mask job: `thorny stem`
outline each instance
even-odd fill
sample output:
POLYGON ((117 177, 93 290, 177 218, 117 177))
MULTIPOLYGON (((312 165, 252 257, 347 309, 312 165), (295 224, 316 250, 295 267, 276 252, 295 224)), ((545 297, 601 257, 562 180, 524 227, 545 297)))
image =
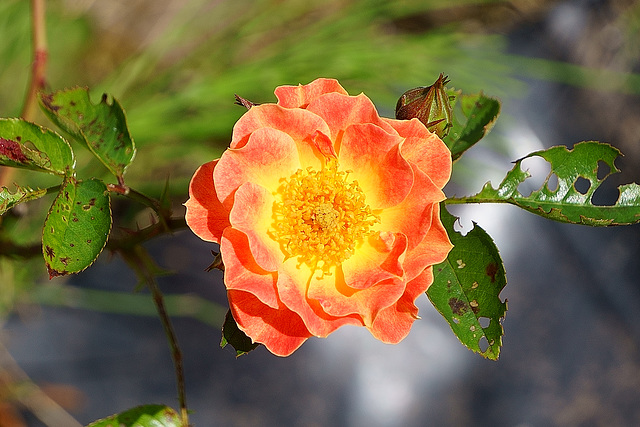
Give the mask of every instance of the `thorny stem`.
MULTIPOLYGON (((31 0, 32 37, 33 51, 33 55, 32 70, 30 80, 21 114, 22 118, 29 121, 33 121, 37 108, 37 95, 38 91, 44 88, 46 80, 45 77, 48 54, 46 34, 45 15, 45 0, 31 0)), ((0 187, 4 185, 8 185, 15 170, 8 167, 0 167, 0 187)))
POLYGON ((125 260, 138 276, 148 287, 151 293, 166 336, 171 350, 171 354, 175 371, 177 387, 182 423, 182 427, 189 427, 187 404, 182 354, 172 323, 165 306, 163 294, 158 287, 155 278, 154 272, 155 264, 151 258, 142 246, 138 245, 130 249, 121 250, 121 254, 125 260))

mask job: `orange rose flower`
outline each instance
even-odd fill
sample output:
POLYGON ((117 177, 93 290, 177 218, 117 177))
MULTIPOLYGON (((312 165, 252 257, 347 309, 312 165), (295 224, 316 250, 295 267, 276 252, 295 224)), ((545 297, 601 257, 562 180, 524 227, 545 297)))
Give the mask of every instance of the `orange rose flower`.
POLYGON ((363 94, 351 97, 335 79, 318 79, 307 85, 277 87, 275 91, 278 103, 253 106, 236 123, 229 148, 219 158, 200 167, 191 180, 186 217, 187 225, 203 240, 219 243, 225 268, 224 279, 232 314, 240 329, 254 341, 263 344, 275 355, 288 356, 310 336, 325 337, 345 324, 364 326, 378 339, 387 343, 398 343, 407 335, 419 312, 414 302, 433 282, 432 265, 443 262, 452 246, 439 218, 439 202, 445 199, 442 189, 449 179, 451 170, 451 155, 444 143, 418 120, 397 120, 380 117, 371 101, 363 94))

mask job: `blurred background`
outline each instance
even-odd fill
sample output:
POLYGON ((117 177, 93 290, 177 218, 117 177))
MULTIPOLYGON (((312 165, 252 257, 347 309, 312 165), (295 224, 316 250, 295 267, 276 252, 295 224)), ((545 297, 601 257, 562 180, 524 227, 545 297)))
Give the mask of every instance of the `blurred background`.
MULTIPOLYGON (((490 179, 497 186, 515 160, 534 150, 586 140, 609 142, 626 154, 615 163, 623 172, 610 177, 596 195, 604 202, 615 203, 618 185, 640 180, 640 2, 625 0, 454 0, 254 0, 110 0, 60 0, 47 2, 48 82, 51 89, 89 85, 96 103, 104 91, 116 97, 124 107, 139 153, 127 173, 127 184, 157 198, 167 180, 176 215, 181 215, 190 176, 199 165, 219 156, 229 142, 232 125, 245 110, 233 104, 235 93, 255 102, 275 102, 273 90, 277 85, 307 83, 319 76, 338 78, 350 93, 366 92, 384 116, 392 116, 397 98, 409 88, 431 84, 442 71, 452 79, 450 85, 467 93, 483 91, 502 100, 502 114, 493 132, 458 162, 446 195, 474 194, 490 179)), ((450 209, 468 228, 474 220, 494 238, 505 263, 509 283, 500 296, 509 302, 500 361, 487 361, 463 347, 425 297, 420 300, 421 317, 405 340, 396 346, 381 344, 363 329, 344 327, 326 339, 311 339, 289 358, 277 358, 261 348, 236 360, 233 350, 219 348, 226 301, 221 272, 205 273, 215 246, 202 242, 187 230, 146 243, 158 266, 170 273, 158 279, 174 318, 186 370, 187 399, 195 426, 640 426, 640 244, 640 227, 598 229, 554 223, 509 206, 469 205, 450 209)), ((146 402, 178 407, 169 348, 149 295, 135 291, 138 279, 120 258, 104 252, 93 267, 73 277, 49 281, 41 257, 0 257, 0 426, 42 426, 43 415, 69 412, 81 425, 146 402)), ((0 118, 20 115, 31 64, 29 2, 21 0, 0 1, 0 118)), ((37 244, 50 197, 14 208, 2 217, 0 236, 26 245, 37 244)), ((116 227, 148 223, 150 215, 117 198, 113 201, 116 227)), ((79 176, 111 179, 88 154, 77 148, 79 176)), ((55 179, 22 171, 11 177, 18 184, 44 187, 56 184, 55 179)), ((540 185, 548 171, 544 164, 530 162, 532 188, 540 185)), ((48 125, 42 114, 36 122, 48 125)))

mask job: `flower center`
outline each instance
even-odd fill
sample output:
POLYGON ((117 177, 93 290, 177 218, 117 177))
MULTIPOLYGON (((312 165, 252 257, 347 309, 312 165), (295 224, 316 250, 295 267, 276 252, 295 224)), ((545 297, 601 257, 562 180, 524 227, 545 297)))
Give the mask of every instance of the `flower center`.
POLYGON ((326 275, 331 274, 330 269, 352 256, 358 243, 371 233, 370 228, 380 220, 366 203, 364 194, 357 181, 348 181, 348 172, 339 171, 336 160, 329 160, 324 168, 319 171, 309 168, 305 170, 300 169, 288 178, 284 178, 277 192, 273 210, 274 214, 274 222, 270 234, 280 245, 283 252, 287 258, 295 257, 313 270, 319 269, 326 275))

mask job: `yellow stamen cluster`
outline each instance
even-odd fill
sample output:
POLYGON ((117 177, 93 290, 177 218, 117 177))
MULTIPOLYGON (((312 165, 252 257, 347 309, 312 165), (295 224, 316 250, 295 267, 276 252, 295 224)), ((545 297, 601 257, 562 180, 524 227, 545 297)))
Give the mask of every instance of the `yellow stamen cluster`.
POLYGON ((348 172, 339 171, 336 160, 329 160, 324 168, 318 171, 310 167, 305 170, 300 169, 288 178, 283 179, 280 187, 275 195, 273 228, 270 233, 275 240, 280 243, 281 248, 287 258, 295 257, 313 270, 320 269, 323 275, 329 275, 331 267, 338 265, 353 255, 357 244, 370 234, 370 229, 379 219, 365 202, 365 195, 356 180, 348 182, 348 172))

